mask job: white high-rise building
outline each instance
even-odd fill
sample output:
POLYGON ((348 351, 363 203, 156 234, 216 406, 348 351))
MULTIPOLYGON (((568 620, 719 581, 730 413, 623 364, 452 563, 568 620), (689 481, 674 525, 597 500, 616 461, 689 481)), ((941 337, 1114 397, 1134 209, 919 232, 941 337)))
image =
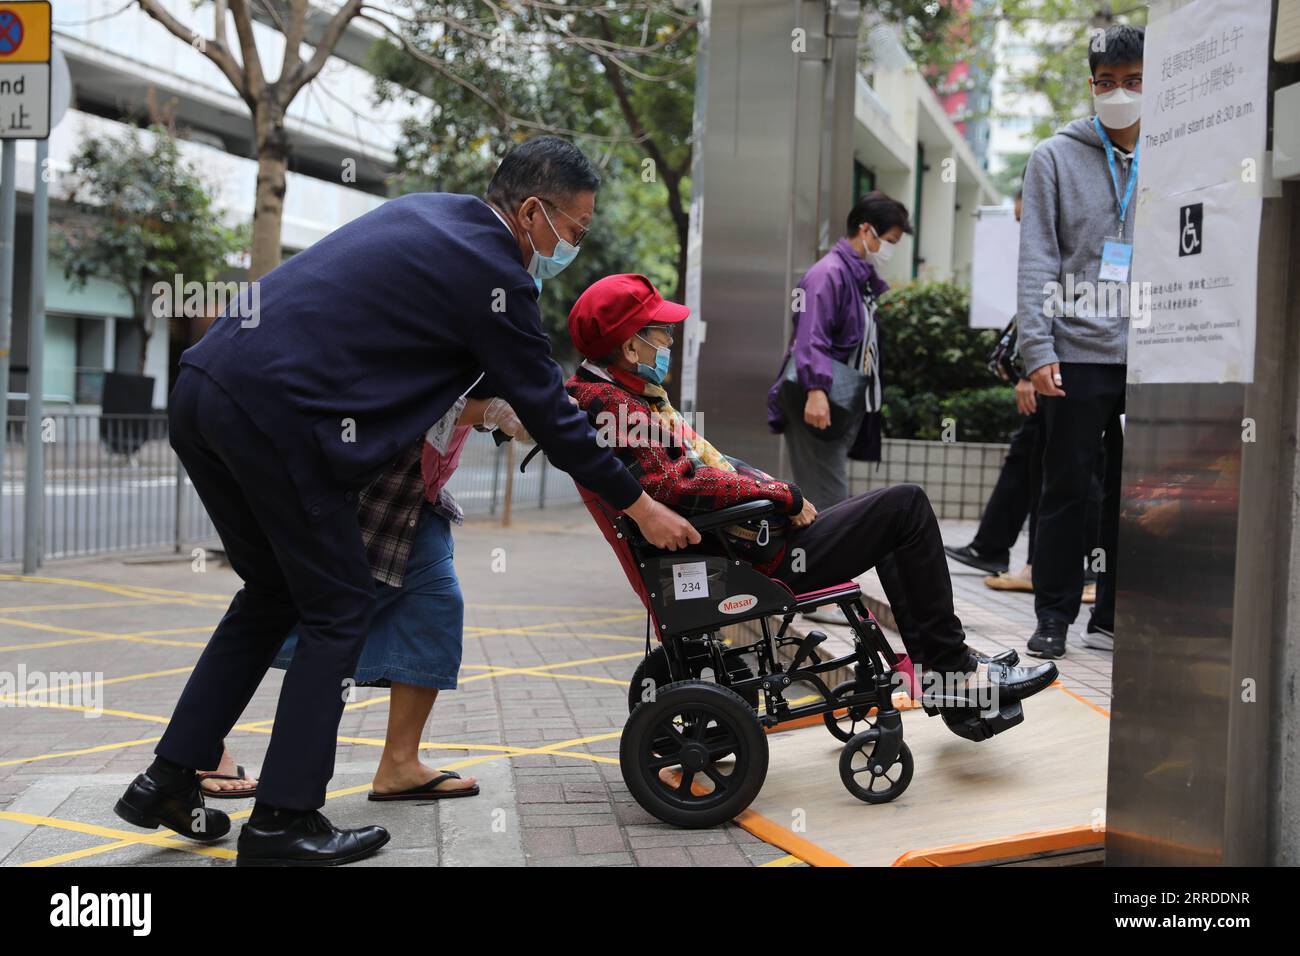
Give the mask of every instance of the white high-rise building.
MULTIPOLYGON (((251 121, 247 109, 224 76, 202 53, 179 40, 136 6, 113 0, 61 0, 54 8, 54 42, 68 60, 73 86, 72 109, 50 136, 52 228, 67 211, 65 174, 75 151, 86 136, 123 133, 131 126, 147 125, 150 103, 175 117, 183 158, 195 165, 214 191, 217 204, 232 225, 251 221, 256 177, 251 121)), ((292 145, 283 218, 282 244, 287 254, 299 250, 384 201, 402 120, 424 104, 374 103, 374 80, 362 65, 379 29, 363 21, 354 21, 318 78, 298 95, 289 111, 288 129, 292 145), (356 175, 343 176, 345 163, 356 175)), ((79 290, 65 278, 62 264, 50 259, 46 287, 45 403, 49 408, 96 408, 104 371, 137 371, 142 325, 124 291, 106 279, 93 279, 79 290)), ((10 394, 25 398, 30 261, 31 199, 35 158, 34 143, 21 141, 17 153, 18 210, 10 394)), ((154 378, 154 407, 164 408, 172 368, 190 330, 154 319, 143 371, 154 378)), ((209 1, 161 0, 174 17, 210 36, 214 7, 209 1)), ((257 45, 268 76, 278 75, 284 35, 266 23, 254 23, 257 45)), ((314 21, 318 29, 332 10, 323 2, 314 21)))

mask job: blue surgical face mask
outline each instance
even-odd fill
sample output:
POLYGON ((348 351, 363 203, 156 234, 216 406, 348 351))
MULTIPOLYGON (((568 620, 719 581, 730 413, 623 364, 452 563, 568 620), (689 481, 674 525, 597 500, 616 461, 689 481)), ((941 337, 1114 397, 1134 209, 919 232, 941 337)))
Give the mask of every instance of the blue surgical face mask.
POLYGON ((636 369, 638 376, 656 385, 662 385, 670 369, 671 357, 670 348, 665 346, 655 346, 638 333, 637 337, 656 350, 656 360, 655 365, 651 366, 638 362, 636 369))
POLYGON ((575 259, 580 249, 561 237, 551 221, 545 209, 545 204, 540 204, 543 214, 557 238, 557 243, 552 254, 548 256, 541 255, 529 235, 529 241, 533 246, 533 254, 527 267, 528 273, 533 276, 539 290, 544 279, 554 278, 575 259))

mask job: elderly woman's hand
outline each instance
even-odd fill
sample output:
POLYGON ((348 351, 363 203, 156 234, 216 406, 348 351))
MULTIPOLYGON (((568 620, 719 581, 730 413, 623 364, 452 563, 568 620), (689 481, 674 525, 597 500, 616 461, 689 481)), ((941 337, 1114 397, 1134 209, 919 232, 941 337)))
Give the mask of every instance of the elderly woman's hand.
POLYGON ((791 518, 791 526, 796 529, 805 527, 811 524, 817 515, 817 508, 805 498, 801 512, 791 518))

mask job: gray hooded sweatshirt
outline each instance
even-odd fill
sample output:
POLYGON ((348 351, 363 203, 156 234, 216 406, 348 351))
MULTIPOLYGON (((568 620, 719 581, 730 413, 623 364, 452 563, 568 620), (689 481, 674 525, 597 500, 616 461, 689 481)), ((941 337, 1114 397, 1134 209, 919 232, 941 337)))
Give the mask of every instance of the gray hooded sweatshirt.
MULTIPOLYGON (((1128 283, 1097 283, 1104 240, 1115 238, 1119 227, 1118 205, 1104 147, 1090 118, 1072 121, 1033 150, 1025 170, 1019 256, 1017 324, 1019 350, 1028 371, 1056 362, 1126 364, 1129 299, 1128 283)), ((1115 157, 1121 197, 1126 189, 1132 158, 1116 147, 1115 157)), ((1124 228, 1124 241, 1132 242, 1137 196, 1130 200, 1124 228)))

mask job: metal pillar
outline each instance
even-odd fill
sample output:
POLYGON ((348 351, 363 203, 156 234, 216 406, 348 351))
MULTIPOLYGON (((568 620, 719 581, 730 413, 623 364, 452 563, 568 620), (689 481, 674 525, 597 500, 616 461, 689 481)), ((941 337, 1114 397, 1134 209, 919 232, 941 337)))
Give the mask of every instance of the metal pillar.
POLYGON ((779 441, 767 431, 764 397, 776 374, 790 332, 791 292, 799 277, 841 233, 851 197, 858 27, 861 8, 858 0, 704 0, 700 6, 702 25, 697 55, 696 138, 686 300, 694 312, 686 331, 683 364, 683 408, 699 413, 708 438, 730 453, 772 471, 779 471, 779 441))
POLYGON ((48 139, 35 142, 36 160, 33 195, 32 249, 29 321, 29 363, 25 445, 26 453, 24 517, 23 568, 25 574, 32 574, 40 566, 43 538, 43 449, 41 419, 43 408, 43 376, 45 317, 45 284, 48 249, 47 229, 48 223, 48 139))

